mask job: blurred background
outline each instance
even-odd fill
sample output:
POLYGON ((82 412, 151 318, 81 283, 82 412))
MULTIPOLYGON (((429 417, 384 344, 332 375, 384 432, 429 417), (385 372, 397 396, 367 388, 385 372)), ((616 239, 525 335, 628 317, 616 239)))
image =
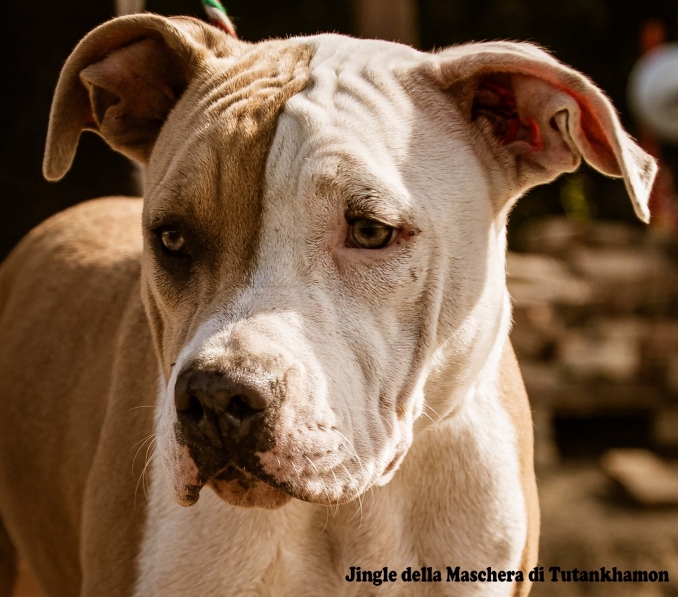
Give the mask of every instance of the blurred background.
MULTIPOLYGON (((332 32, 397 40, 427 50, 473 40, 507 39, 535 41, 592 78, 611 97, 627 130, 661 161, 662 169, 652 197, 653 221, 647 228, 636 221, 623 184, 585 168, 531 192, 517 205, 510 220, 509 286, 514 300, 515 324, 512 336, 535 414, 536 460, 543 514, 540 564, 591 570, 604 565, 630 569, 670 570, 672 581, 668 586, 644 585, 608 588, 609 584, 536 584, 534 596, 580 595, 649 596, 678 595, 678 264, 678 202, 673 176, 678 164, 678 94, 678 71, 672 42, 678 38, 678 1, 560 0, 227 0, 226 6, 242 38, 253 41, 269 37, 332 32), (666 57, 662 68, 655 68, 658 58, 666 57)), ((203 16, 199 0, 148 0, 32 2, 9 0, 4 3, 1 36, 4 84, 0 157, 0 259, 33 225, 74 203, 106 194, 138 194, 138 176, 127 160, 111 152, 96 135, 84 134, 73 170, 58 184, 45 183, 40 172, 51 97, 61 66, 80 36, 115 14, 144 9, 159 13, 203 16)))

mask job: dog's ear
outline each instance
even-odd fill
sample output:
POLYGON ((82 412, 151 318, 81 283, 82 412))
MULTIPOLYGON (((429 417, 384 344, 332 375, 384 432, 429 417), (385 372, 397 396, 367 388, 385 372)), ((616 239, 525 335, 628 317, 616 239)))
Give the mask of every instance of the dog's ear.
POLYGON ((428 74, 459 106, 465 118, 505 175, 509 188, 506 199, 514 199, 531 187, 552 180, 562 173, 576 170, 582 158, 597 170, 607 175, 623 178, 637 215, 644 223, 649 221, 648 199, 657 170, 656 162, 639 147, 622 128, 615 110, 603 93, 582 74, 562 64, 546 52, 528 43, 491 42, 455 47, 435 54, 428 74))
POLYGON ((43 167, 44 176, 50 180, 60 180, 71 167, 82 129, 91 130, 101 135, 112 148, 141 163, 146 163, 165 119, 198 70, 205 67, 211 58, 228 56, 237 51, 241 43, 217 29, 194 19, 186 18, 166 18, 150 14, 141 14, 113 19, 90 32, 78 45, 67 60, 59 78, 52 106, 43 167))

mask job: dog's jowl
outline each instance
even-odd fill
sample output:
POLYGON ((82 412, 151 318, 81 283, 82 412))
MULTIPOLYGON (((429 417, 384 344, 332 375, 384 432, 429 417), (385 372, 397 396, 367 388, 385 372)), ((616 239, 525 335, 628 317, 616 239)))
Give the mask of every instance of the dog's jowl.
POLYGON ((644 221, 656 166, 622 130, 612 105, 590 81, 532 45, 501 42, 465 45, 429 55, 398 44, 328 35, 247 44, 196 20, 145 15, 116 18, 88 34, 67 61, 55 92, 44 165, 46 178, 57 180, 69 170, 82 130, 96 131, 114 148, 145 166, 144 199, 110 198, 85 203, 50 219, 27 236, 0 269, 0 543, 9 562, 19 552, 49 596, 233 596, 402 595, 527 595, 527 573, 536 563, 539 517, 532 458, 532 428, 529 406, 509 341, 510 305, 505 283, 506 218, 513 204, 526 190, 577 168, 582 158, 604 174, 623 178, 637 214, 644 221), (449 582, 448 569, 506 571, 510 582, 449 582), (365 571, 379 571, 379 584, 362 582, 365 571))

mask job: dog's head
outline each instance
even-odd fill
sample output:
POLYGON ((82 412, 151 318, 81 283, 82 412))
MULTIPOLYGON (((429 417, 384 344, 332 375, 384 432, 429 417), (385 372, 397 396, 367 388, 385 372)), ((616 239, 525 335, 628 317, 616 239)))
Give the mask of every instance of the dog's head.
POLYGON ((465 45, 430 55, 396 44, 330 35, 246 44, 196 20, 145 15, 113 19, 88 35, 69 58, 57 87, 47 145, 45 176, 57 180, 69 169, 82 129, 96 130, 112 147, 146 166, 142 292, 163 377, 159 445, 179 503, 192 504, 207 483, 225 500, 237 505, 275 507, 294 497, 318 503, 343 503, 392 478, 419 428, 459 408, 493 349, 504 342, 510 317, 504 279, 505 221, 512 203, 529 188, 577 168, 582 158, 603 173, 623 177, 639 218, 648 221, 647 201, 656 166, 623 131, 608 99, 584 77, 532 45, 501 42, 465 45))

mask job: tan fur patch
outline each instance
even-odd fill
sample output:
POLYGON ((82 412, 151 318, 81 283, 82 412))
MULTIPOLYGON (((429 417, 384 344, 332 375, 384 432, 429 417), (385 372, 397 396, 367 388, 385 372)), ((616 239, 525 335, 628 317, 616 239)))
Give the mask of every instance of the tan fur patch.
MULTIPOLYGON (((85 203, 55 216, 31 232, 7 259, 0 271, 0 393, 4 415, 0 419, 0 452, 5 456, 0 463, 0 510, 13 542, 49 594, 57 597, 81 594, 81 548, 91 537, 87 527, 95 518, 108 529, 100 535, 107 550, 121 548, 123 557, 109 571, 118 587, 131 587, 134 555, 127 542, 116 541, 122 532, 135 539, 134 529, 144 518, 143 500, 134 510, 134 489, 141 467, 132 470, 133 444, 152 431, 151 409, 128 410, 140 400, 153 401, 156 374, 150 343, 129 326, 127 312, 136 310, 144 319, 138 293, 140 242, 138 231, 141 201, 117 198, 85 203), (114 383, 116 353, 123 335, 134 336, 135 353, 122 355, 133 364, 125 378, 141 387, 141 391, 130 392, 121 379, 114 383), (85 496, 89 489, 106 508, 98 511, 85 496), (106 453, 108 441, 116 429, 115 454, 106 453), (150 374, 150 395, 142 386, 150 374), (150 360, 139 359, 145 348, 150 360), (108 528, 107 522, 114 519, 117 524, 108 528)), ((105 558, 104 550, 83 552, 83 558, 105 558)))
MULTIPOLYGON (((15 455, 0 462, 0 511, 11 521, 10 536, 51 595, 130 594, 136 575, 135 559, 145 516, 144 480, 139 477, 147 456, 154 454, 147 443, 135 444, 151 434, 159 378, 148 321, 159 339, 166 324, 160 314, 172 313, 172 321, 195 322, 195 314, 171 310, 178 305, 159 301, 157 288, 147 294, 146 315, 141 302, 140 283, 149 286, 149 280, 140 281, 141 239, 139 232, 141 201, 114 199, 84 204, 55 217, 33 231, 0 269, 0 387, 5 415, 0 423, 0 452, 15 455), (139 449, 135 468, 131 463, 139 449)), ((208 309, 220 287, 231 287, 248 275, 257 244, 265 164, 281 110, 289 97, 306 86, 311 49, 299 43, 272 42, 244 48, 241 55, 214 58, 210 72, 188 89, 157 142, 149 171, 150 189, 190 190, 191 183, 208 186, 194 189, 201 199, 194 202, 182 201, 181 194, 151 192, 149 206, 157 210, 183 209, 198 231, 205 232, 204 221, 223 222, 209 239, 215 249, 207 266, 211 272, 191 300, 208 309), (221 139, 211 149, 211 163, 185 161, 182 170, 167 168, 176 176, 173 188, 168 181, 154 181, 153 170, 163 172, 179 150, 192 151, 187 141, 205 133, 205 119, 221 139), (207 170, 212 176, 194 176, 207 170)), ((181 338, 188 330, 174 330, 173 338, 181 338)))
MULTIPOLYGON (((520 476, 528 522, 528 533, 520 567, 526 578, 528 573, 537 563, 540 527, 540 514, 533 460, 533 447, 534 441, 532 417, 528 398, 514 351, 509 340, 507 340, 500 363, 499 394, 502 405, 512 420, 516 433, 517 449, 520 465, 520 476)), ((531 582, 516 583, 515 597, 525 597, 531 589, 531 582)))
POLYGON ((158 353, 164 357, 163 368, 169 378, 169 366, 200 321, 204 321, 215 303, 225 304, 252 274, 260 227, 265 165, 281 111, 289 98, 303 89, 308 82, 311 48, 304 44, 275 41, 254 46, 236 58, 217 60, 188 88, 159 138, 157 149, 149 166, 144 221, 150 229, 162 222, 180 222, 198 246, 193 256, 194 266, 201 271, 200 278, 191 289, 190 300, 184 302, 175 293, 177 280, 169 277, 149 250, 145 264, 144 294, 158 353), (171 168, 170 163, 179 157, 181 168, 171 168))

